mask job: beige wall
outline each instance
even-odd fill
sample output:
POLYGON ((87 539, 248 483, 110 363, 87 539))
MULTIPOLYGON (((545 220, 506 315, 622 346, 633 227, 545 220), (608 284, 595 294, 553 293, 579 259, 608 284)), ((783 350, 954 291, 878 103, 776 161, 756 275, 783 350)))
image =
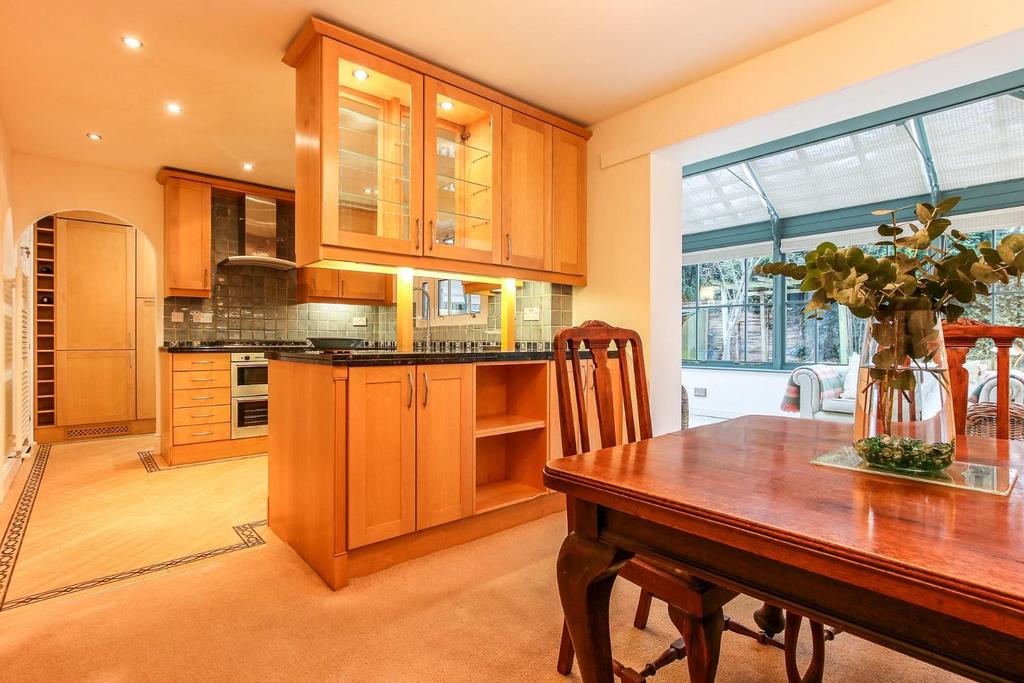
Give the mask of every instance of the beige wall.
MULTIPOLYGON (((0 119, 0 263, 10 256, 9 252, 14 248, 14 225, 9 213, 12 209, 11 194, 11 181, 12 153, 2 121, 0 119)), ((7 489, 21 461, 9 458, 10 454, 0 452, 0 500, 4 499, 7 489)), ((2 390, 2 383, 0 383, 0 443, 6 443, 5 436, 10 426, 6 424, 6 392, 2 390)), ((4 379, 13 371, 14 359, 6 357, 3 351, 6 347, 4 336, 4 326, 0 325, 0 358, 2 362, 4 379)))
MULTIPOLYGON (((666 164, 658 156, 672 156, 680 143, 782 110, 982 42, 1024 27, 1024 2, 982 0, 966 3, 955 0, 897 0, 665 95, 593 126, 594 135, 588 146, 588 287, 578 289, 574 298, 574 322, 597 318, 637 329, 647 344, 654 410, 656 431, 667 431, 676 427, 680 355, 678 257, 681 216, 676 192, 666 199, 672 211, 659 206, 666 164), (673 259, 668 265, 652 262, 652 253, 658 260, 673 259), (665 250, 676 240, 673 254, 665 250)), ((861 113, 852 107, 839 120, 861 113)), ((935 85, 933 93, 956 85, 935 85)), ((677 164, 675 183, 681 174, 677 164)))

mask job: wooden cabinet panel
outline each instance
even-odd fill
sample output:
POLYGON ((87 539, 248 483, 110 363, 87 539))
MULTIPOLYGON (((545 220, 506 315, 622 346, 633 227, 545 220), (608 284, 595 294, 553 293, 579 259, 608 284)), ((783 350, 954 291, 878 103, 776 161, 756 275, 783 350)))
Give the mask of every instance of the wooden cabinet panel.
POLYGON ((324 303, 387 304, 392 296, 392 289, 387 282, 395 276, 380 273, 360 272, 308 267, 299 269, 297 279, 297 303, 324 303))
MULTIPOLYGON (((597 415, 596 400, 596 393, 594 389, 594 362, 589 359, 582 359, 581 363, 582 379, 581 383, 584 389, 590 447, 595 450, 601 447, 600 427, 597 415)), ((549 459, 562 457, 560 417, 554 361, 550 365, 551 375, 550 379, 549 450, 549 459)), ((608 364, 612 379, 612 391, 614 411, 614 424, 617 443, 622 443, 623 414, 621 382, 619 376, 619 359, 608 359, 608 364)), ((567 362, 571 401, 575 411, 575 393, 572 376, 572 365, 567 362)), ((581 447, 577 426, 577 446, 581 447)))
POLYGON ((188 389, 210 389, 220 387, 230 387, 230 370, 219 370, 209 371, 202 370, 198 371, 173 372, 173 390, 188 389))
POLYGON ((133 349, 135 345, 135 228, 57 218, 55 222, 56 261, 61 266, 55 269, 55 340, 57 350, 133 349))
POLYGON ((173 422, 175 427, 230 422, 230 405, 214 405, 216 406, 175 408, 173 412, 173 422))
POLYGON ((229 440, 231 436, 230 431, 230 423, 221 423, 217 424, 201 424, 186 426, 176 426, 173 430, 174 445, 184 445, 196 443, 204 443, 214 441, 229 440))
POLYGON ((386 280, 388 276, 383 274, 352 271, 339 271, 340 295, 342 300, 375 301, 384 302, 387 293, 386 280))
POLYGON ((297 278, 297 301, 301 303, 324 302, 331 302, 336 299, 340 298, 339 271, 331 269, 306 267, 298 269, 297 278))
POLYGON ((217 370, 230 370, 230 354, 224 353, 205 353, 172 353, 173 371, 202 370, 208 371, 217 370))
POLYGON ((150 241, 136 230, 136 298, 157 298, 157 274, 155 249, 150 241))
POLYGON ((98 350, 94 351, 56 351, 56 416, 58 426, 135 420, 135 375, 134 360, 135 352, 130 350, 98 350))
POLYGON ((586 141, 581 137, 554 127, 552 146, 552 268, 559 272, 582 275, 586 273, 586 141))
POLYGON ((164 211, 164 284, 166 296, 210 297, 211 293, 210 275, 211 257, 212 188, 209 184, 169 177, 165 183, 164 211))
POLYGON ((423 529, 469 516, 473 513, 473 494, 475 485, 473 471, 473 366, 469 364, 417 366, 416 473, 417 529, 423 529))
POLYGON ((351 368, 349 377, 348 539, 350 549, 388 539, 415 530, 415 518, 415 367, 371 367, 351 368))
POLYGON ((502 113, 502 146, 501 201, 502 239, 502 263, 513 266, 543 270, 551 268, 551 171, 552 125, 506 108, 502 113))
POLYGON ((225 405, 230 403, 230 388, 225 386, 220 388, 179 389, 173 391, 172 405, 173 409, 201 406, 225 405))
POLYGON ((136 344, 136 419, 156 418, 156 387, 157 365, 156 318, 157 303, 155 299, 136 299, 136 344))

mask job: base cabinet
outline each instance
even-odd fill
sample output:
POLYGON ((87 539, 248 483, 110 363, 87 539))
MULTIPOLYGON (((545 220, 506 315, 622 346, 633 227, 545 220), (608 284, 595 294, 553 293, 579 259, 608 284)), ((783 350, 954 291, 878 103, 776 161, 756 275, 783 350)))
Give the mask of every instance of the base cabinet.
POLYGON ((101 351, 57 351, 55 355, 57 396, 56 407, 58 425, 75 425, 133 420, 136 416, 135 387, 135 352, 130 350, 105 350, 101 351))
POLYGON ((473 455, 473 366, 467 364, 417 366, 416 472, 417 529, 421 530, 472 515, 474 502, 473 455))

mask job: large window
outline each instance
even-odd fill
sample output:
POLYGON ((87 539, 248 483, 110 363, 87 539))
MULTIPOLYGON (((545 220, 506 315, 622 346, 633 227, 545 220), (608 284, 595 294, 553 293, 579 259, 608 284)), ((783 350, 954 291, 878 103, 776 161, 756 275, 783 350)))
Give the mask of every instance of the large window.
POLYGON ((766 364, 772 361, 773 331, 772 303, 773 299, 772 278, 753 274, 754 266, 768 260, 767 256, 708 262, 683 266, 683 360, 766 364))

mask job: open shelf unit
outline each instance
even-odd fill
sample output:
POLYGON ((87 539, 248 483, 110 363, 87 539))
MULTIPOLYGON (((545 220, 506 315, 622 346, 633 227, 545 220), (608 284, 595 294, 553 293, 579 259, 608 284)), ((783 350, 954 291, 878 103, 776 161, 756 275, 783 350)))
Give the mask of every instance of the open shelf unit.
POLYGON ((47 427, 56 425, 55 341, 55 229, 53 217, 42 218, 35 226, 34 277, 36 312, 34 325, 35 341, 34 375, 35 381, 35 427, 47 427))
POLYGON ((547 458, 548 446, 548 409, 547 362, 488 363, 476 365, 475 446, 475 512, 480 513, 524 501, 547 492, 542 480, 542 470, 547 458))

